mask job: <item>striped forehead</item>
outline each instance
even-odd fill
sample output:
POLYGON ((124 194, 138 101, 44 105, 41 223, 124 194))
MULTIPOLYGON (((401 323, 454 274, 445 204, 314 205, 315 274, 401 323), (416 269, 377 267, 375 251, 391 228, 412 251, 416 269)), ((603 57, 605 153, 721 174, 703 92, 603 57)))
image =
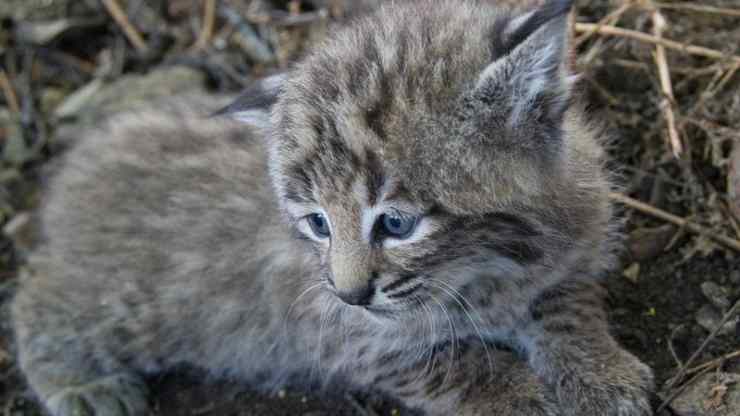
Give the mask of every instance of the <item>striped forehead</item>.
POLYGON ((386 185, 387 176, 379 153, 367 146, 351 146, 345 141, 333 137, 318 140, 311 146, 301 149, 299 157, 293 158, 289 165, 283 169, 283 193, 285 198, 294 203, 323 205, 345 205, 353 201, 369 206, 376 205, 386 185))

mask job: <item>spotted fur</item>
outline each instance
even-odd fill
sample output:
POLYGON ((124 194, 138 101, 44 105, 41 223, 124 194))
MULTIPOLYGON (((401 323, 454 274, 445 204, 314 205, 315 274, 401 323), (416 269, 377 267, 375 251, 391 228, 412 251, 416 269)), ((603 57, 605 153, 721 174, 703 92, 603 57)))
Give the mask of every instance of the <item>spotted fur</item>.
POLYGON ((379 389, 431 414, 621 416, 650 415, 651 371, 609 336, 598 279, 613 261, 614 227, 599 135, 579 105, 569 64, 567 14, 572 1, 554 0, 519 9, 485 0, 419 0, 392 2, 336 34, 286 74, 273 77, 211 119, 191 100, 115 119, 83 137, 52 181, 41 214, 47 239, 31 261, 33 275, 25 278, 12 307, 22 366, 32 386, 52 415, 143 415, 146 405, 143 376, 186 363, 273 389, 296 376, 324 386, 342 379, 357 387, 379 389), (383 231, 383 215, 417 220, 410 234, 399 239, 383 231), (320 213, 329 237, 318 234, 309 220, 320 213))

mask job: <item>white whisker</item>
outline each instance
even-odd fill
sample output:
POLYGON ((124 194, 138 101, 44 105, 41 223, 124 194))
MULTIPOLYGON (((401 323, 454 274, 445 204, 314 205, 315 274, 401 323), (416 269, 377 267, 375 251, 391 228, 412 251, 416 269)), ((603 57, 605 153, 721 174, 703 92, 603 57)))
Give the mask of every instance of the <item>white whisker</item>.
POLYGON ((322 368, 321 364, 323 333, 325 324, 328 319, 328 312, 330 305, 326 303, 321 309, 319 321, 320 321, 318 337, 317 341, 316 352, 314 360, 316 363, 315 367, 318 375, 317 378, 320 385, 323 385, 322 378, 322 368))
POLYGON ((427 354, 426 361, 424 368, 414 380, 414 382, 418 381, 422 378, 433 372, 435 359, 434 352, 434 348, 436 340, 436 327, 434 323, 434 316, 431 309, 421 297, 415 296, 423 309, 429 324, 429 338, 430 336, 429 344, 425 346, 422 339, 420 353, 418 359, 423 359, 425 354, 427 354))
POLYGON ((481 321, 483 320, 481 315, 477 311, 470 301, 467 300, 464 295, 448 284, 440 280, 431 278, 430 281, 435 286, 451 297, 461 308, 472 325, 477 335, 481 342, 486 354, 489 367, 489 376, 493 378, 494 372, 494 365, 488 345, 479 326, 475 321, 468 310, 468 308, 475 313, 481 321), (460 301, 461 299, 465 304, 460 301))
POLYGON ((456 358, 456 353, 458 342, 453 320, 448 312, 447 307, 435 297, 433 295, 429 294, 433 301, 438 304, 438 305, 444 314, 448 322, 449 327, 451 332, 450 336, 451 340, 451 354, 447 371, 443 379, 442 386, 446 385, 452 372, 454 361, 456 358))
POLYGON ((300 300, 300 299, 311 291, 323 285, 323 281, 310 286, 298 295, 290 305, 283 319, 283 326, 284 332, 287 328, 287 323, 288 319, 294 308, 300 300))
POLYGON ((280 337, 276 337, 275 342, 274 341, 267 351, 270 352, 275 348, 288 337, 288 321, 291 314, 298 303, 301 299, 310 292, 322 286, 324 282, 319 282, 310 286, 298 295, 290 305, 287 311, 282 319, 282 332, 280 337))

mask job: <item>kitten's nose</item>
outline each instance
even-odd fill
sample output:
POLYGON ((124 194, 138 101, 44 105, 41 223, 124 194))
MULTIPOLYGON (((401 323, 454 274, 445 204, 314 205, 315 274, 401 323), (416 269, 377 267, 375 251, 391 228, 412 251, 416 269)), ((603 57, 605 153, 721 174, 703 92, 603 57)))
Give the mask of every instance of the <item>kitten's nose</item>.
POLYGON ((349 290, 338 291, 337 294, 341 300, 348 304, 361 306, 370 304, 374 292, 374 288, 370 283, 362 287, 349 290))

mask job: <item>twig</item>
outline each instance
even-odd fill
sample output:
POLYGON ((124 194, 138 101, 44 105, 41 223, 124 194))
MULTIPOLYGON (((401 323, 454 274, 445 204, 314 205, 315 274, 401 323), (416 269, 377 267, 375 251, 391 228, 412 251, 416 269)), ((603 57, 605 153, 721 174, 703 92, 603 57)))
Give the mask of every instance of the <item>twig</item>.
POLYGON ((740 252, 740 241, 726 236, 720 235, 713 231, 707 228, 652 206, 619 193, 611 193, 610 197, 614 200, 644 213, 671 223, 697 234, 703 235, 730 248, 740 252))
MULTIPOLYGON (((624 13, 633 7, 633 2, 630 0, 621 5, 618 9, 610 13, 596 23, 597 27, 601 27, 605 25, 614 25, 624 13)), ((574 40, 574 48, 576 48, 584 42, 589 39, 599 31, 597 30, 593 30, 583 34, 574 40)))
MULTIPOLYGON (((707 368, 695 375, 687 382, 683 385, 671 392, 668 396, 658 407, 655 411, 656 415, 660 414, 664 410, 672 411, 670 404, 692 384, 702 376, 707 373, 711 369, 707 368)), ((680 414, 677 416, 684 416, 686 415, 680 414)), ((675 415, 675 411, 671 413, 675 415)))
POLYGON ((665 9, 682 10, 686 10, 695 12, 699 12, 725 15, 729 16, 740 17, 740 10, 736 9, 722 8, 689 3, 655 3, 655 6, 665 9))
MULTIPOLYGON (((671 378, 665 390, 669 390, 675 386, 685 376, 690 365, 695 361, 708 345, 717 335, 725 324, 740 308, 740 301, 738 301, 727 312, 711 333, 706 337, 700 346, 691 356, 675 376, 671 378)), ((675 397, 675 395, 672 395, 668 398, 658 407, 657 413, 658 413, 667 406, 668 406, 675 397)), ((710 367, 706 367, 700 371, 700 374, 710 367)))
POLYGON ((9 79, 4 71, 0 69, 0 87, 2 90, 9 108, 15 113, 20 113, 20 107, 17 96, 9 79))
POLYGON ((622 102, 605 88, 602 86, 595 80, 591 76, 584 75, 582 78, 590 84, 594 89, 600 95, 604 98, 611 107, 618 107, 622 102))
POLYGON ((690 117, 694 116, 704 105, 708 101, 714 97, 718 92, 723 91, 726 85, 740 69, 740 62, 732 65, 725 74, 718 72, 707 88, 700 95, 698 100, 686 114, 687 114, 681 122, 681 129, 686 124, 690 122, 690 117))
POLYGON ((269 14, 250 14, 246 16, 247 20, 252 23, 269 25, 276 27, 286 27, 304 25, 326 20, 331 16, 327 9, 320 9, 312 12, 303 12, 299 14, 293 14, 276 11, 269 14))
MULTIPOLYGON (((581 35, 582 36, 575 38, 576 30, 575 10, 570 17, 569 26, 571 33, 574 38, 573 55, 571 58, 574 64, 580 65, 582 70, 589 66, 594 59, 601 54, 605 41, 603 38, 599 39, 589 48, 588 52, 577 58, 575 52, 578 47, 597 33, 596 29, 581 35)), ((634 6, 634 0, 625 0, 622 6, 597 22, 598 27, 606 25, 613 25, 617 24, 622 15, 634 6)))
POLYGON ((690 375, 703 370, 707 368, 713 368, 717 367, 727 360, 735 358, 740 357, 740 350, 735 351, 697 366, 690 368, 685 371, 685 375, 690 375))
MULTIPOLYGON (((662 110, 667 124, 669 140, 674 157, 679 158, 683 150, 683 146, 676 125, 676 118, 674 110, 675 99, 667 61, 665 47, 660 44, 656 44, 656 51, 654 57, 658 70, 663 97, 660 104, 662 110)), ((655 9, 652 13, 653 29, 655 37, 659 39, 663 39, 663 33, 667 27, 667 23, 665 19, 659 11, 655 9)))
POLYGON ((232 7, 228 3, 224 3, 219 9, 219 15, 228 21, 236 30, 234 40, 244 51, 249 57, 260 63, 272 63, 277 59, 272 49, 259 35, 253 26, 241 16, 238 10, 232 7))
POLYGON ((140 54, 146 54, 148 51, 148 47, 140 33, 133 27, 125 13, 116 0, 101 0, 109 13, 113 18, 121 27, 128 39, 140 54))
POLYGON ((195 51, 205 48, 212 39, 215 22, 215 13, 217 0, 204 0, 204 10, 203 25, 198 38, 194 46, 195 51))
POLYGON ((670 49, 681 51, 688 54, 710 58, 724 60, 730 60, 740 64, 740 56, 734 55, 728 55, 719 51, 704 47, 679 42, 664 38, 660 38, 641 32, 608 25, 601 26, 591 23, 576 23, 575 28, 577 32, 582 33, 593 31, 606 36, 618 36, 637 40, 649 43, 658 44, 670 49))
POLYGON ((684 367, 684 365, 679 358, 677 354, 673 345, 673 341, 675 338, 677 332, 683 328, 683 324, 679 325, 671 331, 671 333, 667 340, 668 348, 679 370, 684 367))

